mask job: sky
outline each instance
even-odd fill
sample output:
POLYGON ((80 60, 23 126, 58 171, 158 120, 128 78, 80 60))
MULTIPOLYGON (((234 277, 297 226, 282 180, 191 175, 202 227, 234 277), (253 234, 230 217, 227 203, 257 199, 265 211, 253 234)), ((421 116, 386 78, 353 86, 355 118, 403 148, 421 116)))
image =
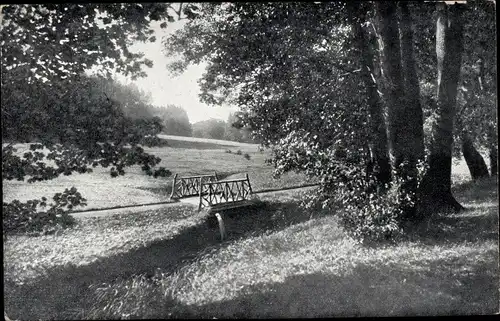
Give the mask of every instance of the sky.
POLYGON ((189 66, 185 72, 177 76, 171 74, 166 68, 166 64, 174 60, 163 55, 161 41, 162 37, 169 34, 183 26, 183 21, 178 21, 173 23, 169 23, 166 29, 161 29, 159 21, 151 24, 155 31, 156 41, 153 43, 136 43, 129 49, 133 52, 143 52, 147 58, 153 61, 153 67, 144 69, 148 76, 145 78, 140 78, 134 81, 120 74, 116 74, 116 79, 124 83, 128 83, 133 82, 141 89, 152 94, 152 104, 165 107, 169 104, 174 104, 186 110, 191 123, 212 118, 226 120, 230 113, 237 110, 228 106, 210 106, 200 102, 198 97, 200 90, 197 80, 201 77, 205 69, 204 64, 189 66))

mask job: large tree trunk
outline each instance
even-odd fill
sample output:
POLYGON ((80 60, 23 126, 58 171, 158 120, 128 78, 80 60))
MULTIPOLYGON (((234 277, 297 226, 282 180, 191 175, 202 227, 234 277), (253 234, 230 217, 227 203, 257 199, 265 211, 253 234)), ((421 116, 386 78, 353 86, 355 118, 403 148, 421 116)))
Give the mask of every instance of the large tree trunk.
POLYGON ((383 112, 382 105, 373 73, 374 67, 374 55, 372 47, 365 31, 361 25, 365 20, 365 16, 358 13, 356 9, 360 7, 358 2, 350 2, 347 7, 349 11, 350 22, 353 29, 355 44, 360 53, 361 70, 361 74, 367 93, 369 109, 369 123, 371 134, 369 145, 372 170, 376 177, 378 186, 384 186, 390 182, 391 178, 391 168, 388 154, 387 133, 383 112))
POLYGON ((427 172, 424 176, 421 186, 421 204, 424 212, 429 212, 429 206, 434 211, 446 211, 450 210, 457 211, 463 209, 453 196, 451 192, 451 171, 452 159, 453 127, 456 105, 457 89, 460 73, 463 44, 463 30, 460 12, 463 8, 457 4, 449 6, 444 3, 438 3, 438 16, 436 30, 436 37, 437 71, 437 106, 432 131, 432 138, 427 172))
POLYGON ((467 133, 463 133, 461 138, 462 142, 462 152, 465 160, 469 169, 472 179, 475 180, 489 176, 488 169, 483 157, 477 150, 474 146, 471 139, 467 133))
POLYGON ((413 198, 417 185, 417 175, 416 164, 417 158, 415 146, 417 145, 414 140, 416 136, 407 128, 413 128, 412 122, 418 121, 412 113, 413 109, 408 109, 405 92, 401 58, 400 41, 397 14, 397 7, 395 2, 384 1, 376 3, 377 13, 379 17, 380 31, 380 43, 382 51, 382 70, 386 84, 385 94, 388 108, 388 125, 389 147, 392 163, 392 167, 395 179, 402 182, 399 191, 399 198, 406 218, 414 218, 414 207, 412 204, 413 198), (409 196, 411 201, 407 202, 409 196))
POLYGON ((404 80, 404 88, 406 104, 407 104, 406 110, 408 117, 413 121, 409 121, 407 129, 413 136, 411 140, 416 158, 423 161, 424 157, 424 142, 423 119, 423 113, 420 101, 420 90, 419 81, 416 68, 416 64, 413 52, 413 40, 412 19, 406 2, 399 2, 401 12, 400 27, 401 55, 404 80))

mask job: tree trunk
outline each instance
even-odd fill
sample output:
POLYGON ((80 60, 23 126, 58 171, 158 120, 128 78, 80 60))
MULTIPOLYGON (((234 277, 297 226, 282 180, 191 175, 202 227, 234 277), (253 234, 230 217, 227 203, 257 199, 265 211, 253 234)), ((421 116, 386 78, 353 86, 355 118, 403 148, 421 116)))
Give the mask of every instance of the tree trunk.
POLYGON ((498 172, 498 141, 496 133, 492 126, 490 126, 489 129, 488 136, 489 146, 489 150, 490 168, 491 176, 497 176, 498 172))
POLYGON ((374 54, 369 42, 366 32, 361 25, 365 20, 364 15, 358 13, 355 8, 359 8, 359 3, 355 2, 349 2, 347 7, 349 11, 349 17, 351 25, 353 29, 355 44, 360 54, 361 70, 361 74, 367 93, 369 109, 369 123, 371 134, 369 145, 370 155, 370 169, 375 175, 378 186, 383 186, 389 183, 391 179, 391 168, 388 154, 387 135, 387 131, 383 114, 382 105, 373 73, 374 67, 374 54))
POLYGON ((451 194, 451 177, 453 130, 453 123, 456 110, 457 85, 459 80, 463 47, 463 30, 460 12, 462 9, 460 4, 449 6, 444 3, 438 3, 438 16, 436 30, 436 39, 437 69, 437 106, 432 131, 432 138, 428 165, 428 169, 421 183, 421 203, 424 214, 429 209, 446 211, 450 210, 457 211, 464 209, 451 194))
POLYGON ((477 150, 474 146, 471 139, 467 133, 463 133, 461 138, 462 142, 462 149, 463 155, 468 167, 471 174, 472 179, 475 180, 489 176, 488 169, 483 157, 477 150))
POLYGON ((401 55, 404 80, 404 86, 405 98, 407 106, 406 109, 409 120, 407 130, 414 136, 411 140, 413 144, 414 153, 417 159, 423 161, 424 157, 424 142, 423 119, 423 113, 420 101, 420 90, 419 81, 416 68, 416 64, 413 52, 413 40, 412 19, 406 2, 399 2, 401 12, 400 27, 401 55))
POLYGON ((397 7, 395 2, 384 1, 376 3, 380 26, 380 43, 382 51, 382 70, 386 84, 385 94, 388 108, 388 125, 389 147, 392 163, 394 178, 401 182, 399 193, 399 198, 401 201, 401 208, 405 214, 406 218, 414 218, 414 207, 411 202, 417 186, 417 179, 416 160, 417 162, 415 136, 408 128, 418 127, 411 123, 418 121, 412 113, 412 109, 408 110, 408 105, 405 98, 403 71, 401 58, 400 41, 397 14, 397 7), (405 202, 410 195, 410 202, 405 202))

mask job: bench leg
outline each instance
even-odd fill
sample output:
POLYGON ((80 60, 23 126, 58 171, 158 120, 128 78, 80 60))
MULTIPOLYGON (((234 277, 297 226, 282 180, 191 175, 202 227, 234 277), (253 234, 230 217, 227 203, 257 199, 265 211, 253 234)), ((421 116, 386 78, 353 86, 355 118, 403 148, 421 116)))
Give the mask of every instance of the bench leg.
POLYGON ((223 219, 220 213, 215 213, 215 215, 217 219, 219 227, 219 229, 221 237, 221 241, 222 241, 227 238, 226 230, 225 227, 223 219))

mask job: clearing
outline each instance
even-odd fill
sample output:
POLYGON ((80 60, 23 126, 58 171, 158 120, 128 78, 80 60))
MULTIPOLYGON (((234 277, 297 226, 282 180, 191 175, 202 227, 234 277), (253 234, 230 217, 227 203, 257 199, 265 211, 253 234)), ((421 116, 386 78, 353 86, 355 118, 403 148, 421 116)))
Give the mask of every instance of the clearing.
MULTIPOLYGON (((269 151, 259 152, 258 145, 216 140, 188 137, 159 135, 168 140, 170 147, 163 147, 145 148, 146 151, 163 159, 159 165, 170 170, 174 176, 175 172, 182 176, 201 174, 213 174, 214 170, 222 178, 244 178, 244 173, 248 173, 254 190, 295 186, 310 182, 304 175, 292 173, 285 174, 279 179, 272 179, 273 166, 265 163, 265 159, 269 157, 269 151), (249 153, 250 159, 243 158, 245 153, 249 153), (226 152, 231 149, 231 153, 226 152)), ((165 178, 155 178, 148 176, 140 170, 140 166, 134 166, 126 169, 126 175, 113 178, 109 176, 109 168, 96 167, 92 173, 61 176, 52 180, 41 182, 29 183, 22 181, 3 181, 3 200, 7 202, 17 199, 24 201, 46 197, 51 198, 53 194, 64 191, 65 188, 76 187, 88 203, 84 210, 162 202, 169 201, 173 176, 165 178)), ((28 148, 26 144, 17 144, 18 153, 22 153, 28 148)))

